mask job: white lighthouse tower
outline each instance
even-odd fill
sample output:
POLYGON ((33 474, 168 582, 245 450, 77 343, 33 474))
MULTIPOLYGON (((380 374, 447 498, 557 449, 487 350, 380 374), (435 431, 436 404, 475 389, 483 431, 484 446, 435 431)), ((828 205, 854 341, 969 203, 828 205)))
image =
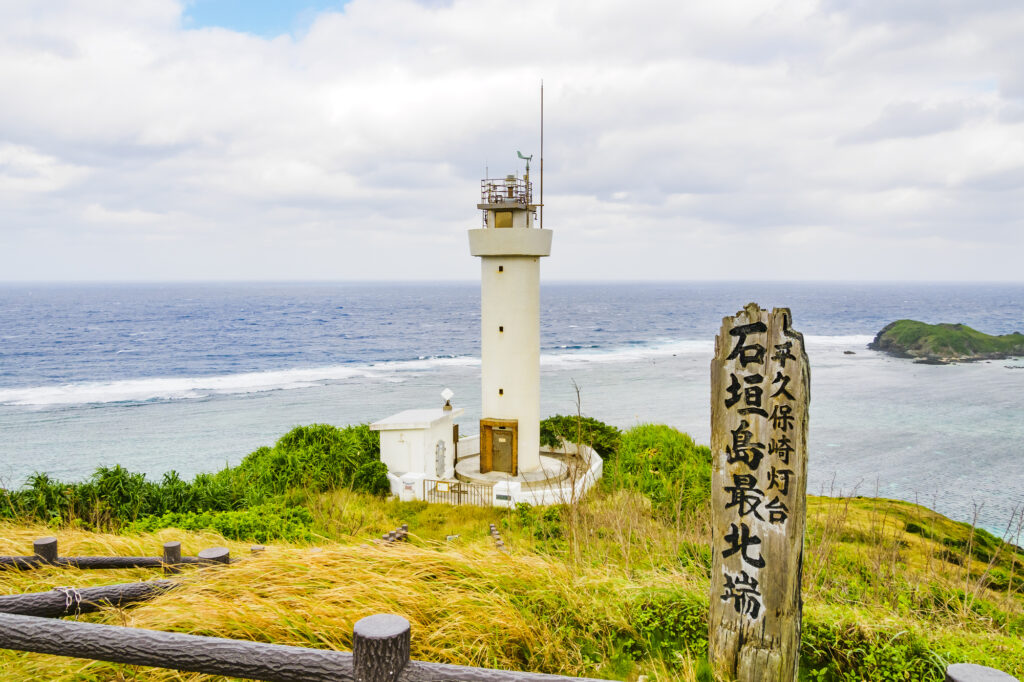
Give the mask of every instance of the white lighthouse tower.
POLYGON ((539 431, 540 369, 539 283, 541 258, 550 255, 552 231, 533 227, 538 205, 533 203, 528 164, 525 177, 510 175, 503 179, 484 179, 481 183, 481 200, 477 207, 484 212, 484 228, 469 230, 470 254, 481 258, 481 317, 482 417, 480 421, 480 472, 505 472, 513 476, 541 470, 539 431))

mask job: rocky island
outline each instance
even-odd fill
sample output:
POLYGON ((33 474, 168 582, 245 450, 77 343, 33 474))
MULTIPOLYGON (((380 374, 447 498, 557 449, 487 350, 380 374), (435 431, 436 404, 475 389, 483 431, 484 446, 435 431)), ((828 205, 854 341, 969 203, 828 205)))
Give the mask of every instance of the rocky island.
POLYGON ((869 349, 882 351, 898 357, 914 359, 918 362, 933 364, 944 364, 1024 356, 1024 335, 1018 332, 999 336, 988 335, 963 324, 942 323, 933 325, 918 321, 905 319, 893 322, 885 326, 868 345, 869 349))

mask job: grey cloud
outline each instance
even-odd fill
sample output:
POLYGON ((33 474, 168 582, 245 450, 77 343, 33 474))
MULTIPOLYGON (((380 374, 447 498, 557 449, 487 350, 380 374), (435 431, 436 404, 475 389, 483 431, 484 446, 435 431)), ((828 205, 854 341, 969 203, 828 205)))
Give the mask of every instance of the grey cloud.
MULTIPOLYGON (((968 188, 988 192, 1024 191, 1024 165, 1000 171, 975 176, 961 184, 968 188)), ((1019 212, 1013 211, 1014 215, 1019 212)))
POLYGON ((850 144, 867 143, 896 138, 913 138, 927 136, 958 129, 966 123, 974 112, 972 108, 962 103, 952 102, 929 106, 916 102, 900 102, 887 105, 876 120, 861 129, 840 138, 841 143, 850 144))
POLYGON ((820 4, 823 12, 841 14, 858 23, 885 23, 902 24, 909 23, 932 24, 950 24, 983 14, 1019 11, 1021 6, 1018 0, 888 0, 880 2, 876 0, 825 0, 820 4))

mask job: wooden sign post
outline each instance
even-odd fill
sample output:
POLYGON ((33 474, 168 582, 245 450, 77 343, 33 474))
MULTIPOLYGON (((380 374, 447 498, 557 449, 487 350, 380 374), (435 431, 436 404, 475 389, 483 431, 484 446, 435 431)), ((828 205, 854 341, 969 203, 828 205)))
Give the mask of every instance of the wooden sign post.
POLYGON ((744 682, 793 681, 797 679, 801 622, 801 571, 806 512, 806 450, 810 385, 809 367, 802 335, 792 329, 790 309, 762 310, 752 302, 734 316, 724 318, 711 367, 712 513, 713 517, 709 647, 710 662, 723 677, 744 682))

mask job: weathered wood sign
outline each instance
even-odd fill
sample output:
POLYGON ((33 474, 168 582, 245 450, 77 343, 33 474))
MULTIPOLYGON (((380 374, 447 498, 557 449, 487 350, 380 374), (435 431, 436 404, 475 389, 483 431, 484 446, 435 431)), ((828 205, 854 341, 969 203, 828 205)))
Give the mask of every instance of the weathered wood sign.
POLYGON ((792 330, 790 309, 762 310, 752 302, 734 316, 724 318, 711 367, 711 445, 713 456, 712 493, 713 532, 709 640, 710 660, 722 676, 746 682, 797 680, 802 604, 800 589, 806 510, 806 452, 810 375, 802 334, 792 330))

